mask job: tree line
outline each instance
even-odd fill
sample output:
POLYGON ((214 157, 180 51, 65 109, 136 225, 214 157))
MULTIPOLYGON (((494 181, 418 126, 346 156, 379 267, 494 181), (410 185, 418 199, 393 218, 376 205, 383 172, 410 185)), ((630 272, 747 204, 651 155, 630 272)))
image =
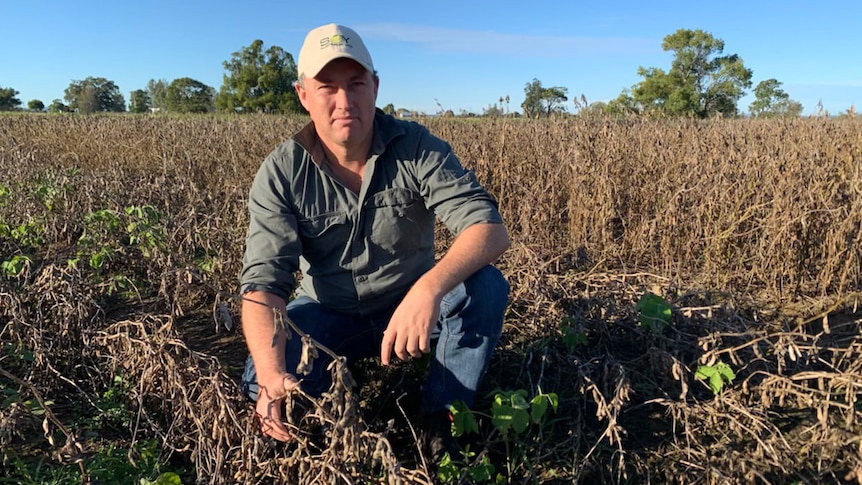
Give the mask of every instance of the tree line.
MULTIPOLYGON (((583 95, 574 103, 578 112, 586 113, 655 115, 664 116, 685 116, 703 118, 715 116, 740 116, 738 103, 752 84, 753 71, 745 67, 742 58, 736 54, 724 55, 724 41, 703 30, 681 29, 663 39, 662 49, 673 53, 673 62, 667 71, 657 67, 639 68, 637 74, 644 79, 611 101, 589 104, 583 95)), ((754 89, 755 100, 748 106, 750 117, 800 116, 803 110, 801 103, 791 99, 777 79, 771 78, 760 82, 754 89)), ((563 87, 544 87, 537 78, 525 86, 525 100, 521 106, 525 115, 533 117, 547 116, 566 112, 567 89, 563 87)))
MULTIPOLYGON (((668 70, 655 67, 640 67, 637 74, 644 79, 608 102, 588 103, 584 95, 574 101, 576 113, 626 114, 699 117, 740 116, 738 103, 752 84, 753 71, 745 66, 738 54, 724 55, 724 41, 703 30, 681 29, 663 39, 662 49, 673 53, 673 62, 668 70)), ((303 111, 293 86, 297 78, 297 69, 293 56, 277 45, 265 49, 262 40, 255 40, 252 44, 234 53, 223 64, 226 72, 219 91, 187 76, 170 81, 150 79, 146 87, 131 91, 128 110, 133 113, 157 112, 202 113, 211 111, 286 113, 303 111)), ((114 81, 99 77, 89 77, 83 80, 72 81, 64 94, 64 101, 56 98, 46 109, 52 112, 70 111, 82 113, 126 111, 126 101, 114 81)), ((509 112, 509 95, 499 97, 499 106, 495 103, 484 110, 483 116, 507 116, 545 117, 567 113, 568 89, 560 86, 546 87, 536 78, 525 85, 522 114, 509 112)), ((755 100, 747 107, 752 117, 800 116, 804 107, 791 99, 777 79, 771 78, 760 82, 754 89, 755 100)), ((21 109, 17 90, 0 87, 0 111, 21 109)), ((31 100, 27 106, 31 111, 43 111, 45 107, 41 100, 31 100)), ((389 104, 383 110, 395 114, 409 112, 389 104)), ((440 111, 441 115, 455 115, 450 111, 440 111)))
MULTIPOLYGON (((302 108, 293 86, 298 76, 294 57, 277 45, 264 49, 263 41, 255 40, 252 44, 232 54, 230 59, 223 62, 225 72, 222 85, 218 91, 212 87, 190 77, 177 78, 171 81, 151 79, 146 87, 131 91, 127 111, 134 113, 159 112, 184 113, 202 113, 218 111, 235 112, 259 112, 278 113, 301 112, 302 108)), ((71 112, 84 113, 107 112, 125 112, 127 108, 125 99, 115 82, 102 77, 88 77, 84 80, 73 80, 65 90, 63 99, 55 99, 47 108, 51 112, 71 112)), ((20 110, 21 101, 16 96, 20 93, 12 88, 0 88, 0 111, 20 110)), ((28 110, 41 111, 46 109, 42 100, 28 101, 28 110)))

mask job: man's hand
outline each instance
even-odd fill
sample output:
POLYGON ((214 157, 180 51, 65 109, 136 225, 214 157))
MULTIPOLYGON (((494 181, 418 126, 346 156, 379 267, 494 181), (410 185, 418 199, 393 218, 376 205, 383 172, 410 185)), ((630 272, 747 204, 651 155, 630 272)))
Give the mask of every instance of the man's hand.
POLYGON ((278 374, 265 382, 258 376, 259 392, 255 410, 255 418, 259 423, 262 433, 283 442, 290 442, 293 438, 284 423, 282 413, 282 404, 286 395, 299 384, 293 375, 286 374, 278 374))
POLYGON ((384 333, 381 348, 381 360, 383 365, 389 365, 392 351, 402 360, 421 357, 423 353, 430 352, 431 334, 439 318, 441 297, 419 280, 405 296, 394 312, 384 333))
POLYGON ((502 224, 489 223, 471 225, 462 231, 455 239, 444 257, 415 283, 396 309, 384 333, 381 348, 381 360, 384 365, 389 365, 392 349, 401 360, 406 360, 410 357, 421 357, 423 353, 430 353, 430 342, 431 334, 439 319, 441 302, 446 293, 484 266, 496 260, 509 246, 508 234, 502 224))

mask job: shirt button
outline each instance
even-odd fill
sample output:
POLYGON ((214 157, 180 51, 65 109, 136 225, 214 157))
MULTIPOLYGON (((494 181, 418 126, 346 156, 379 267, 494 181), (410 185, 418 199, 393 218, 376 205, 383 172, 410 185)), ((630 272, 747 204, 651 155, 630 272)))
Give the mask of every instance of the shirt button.
POLYGON ((365 282, 366 281, 368 277, 365 275, 361 275, 357 277, 357 281, 361 282, 365 282))

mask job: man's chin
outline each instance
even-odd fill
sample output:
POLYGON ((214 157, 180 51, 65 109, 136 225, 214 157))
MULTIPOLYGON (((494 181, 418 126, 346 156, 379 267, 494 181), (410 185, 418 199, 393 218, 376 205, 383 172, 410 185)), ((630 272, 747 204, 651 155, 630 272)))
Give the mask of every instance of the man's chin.
POLYGON ((362 134, 359 129, 354 128, 352 129, 343 129, 337 131, 334 138, 340 143, 346 145, 353 143, 360 142, 363 138, 362 134))

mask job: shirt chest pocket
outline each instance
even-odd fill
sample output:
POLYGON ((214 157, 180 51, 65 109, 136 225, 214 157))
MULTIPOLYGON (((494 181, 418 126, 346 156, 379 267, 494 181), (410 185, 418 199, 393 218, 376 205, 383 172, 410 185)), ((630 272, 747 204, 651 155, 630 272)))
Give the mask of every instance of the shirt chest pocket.
POLYGON ((416 251, 428 245, 433 245, 433 213, 426 208, 419 193, 405 188, 393 188, 375 194, 366 202, 366 212, 369 223, 366 227, 366 234, 374 250, 381 251, 390 255, 402 255, 410 251, 416 251))
POLYGON ((326 213, 310 217, 300 217, 297 222, 304 257, 311 263, 323 260, 330 257, 338 258, 345 243, 350 237, 351 228, 345 212, 339 211, 326 213))

